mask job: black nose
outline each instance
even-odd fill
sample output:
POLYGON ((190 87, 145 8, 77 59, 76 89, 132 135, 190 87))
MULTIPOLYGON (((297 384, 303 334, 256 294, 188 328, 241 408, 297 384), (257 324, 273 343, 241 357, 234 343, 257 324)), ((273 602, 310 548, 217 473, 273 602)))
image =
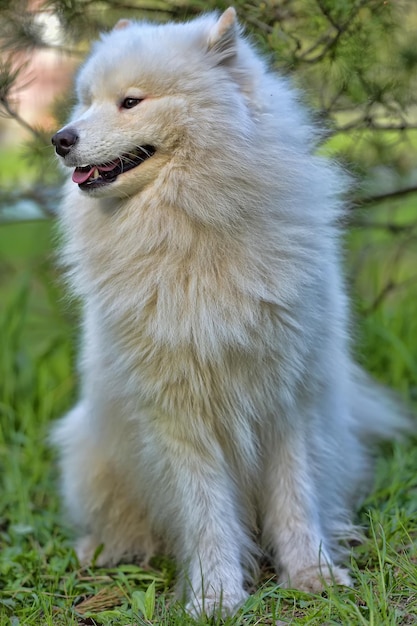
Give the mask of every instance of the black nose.
POLYGON ((71 149, 77 142, 79 138, 77 133, 71 128, 67 128, 58 132, 53 136, 51 140, 56 149, 57 154, 64 157, 69 153, 71 149))

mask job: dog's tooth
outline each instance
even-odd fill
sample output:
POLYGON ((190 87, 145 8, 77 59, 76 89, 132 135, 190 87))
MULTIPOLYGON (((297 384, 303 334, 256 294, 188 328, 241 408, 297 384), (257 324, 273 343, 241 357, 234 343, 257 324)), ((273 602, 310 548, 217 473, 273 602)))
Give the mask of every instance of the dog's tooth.
POLYGON ((100 174, 97 168, 95 168, 94 171, 92 178, 95 179, 99 178, 100 176, 100 174))

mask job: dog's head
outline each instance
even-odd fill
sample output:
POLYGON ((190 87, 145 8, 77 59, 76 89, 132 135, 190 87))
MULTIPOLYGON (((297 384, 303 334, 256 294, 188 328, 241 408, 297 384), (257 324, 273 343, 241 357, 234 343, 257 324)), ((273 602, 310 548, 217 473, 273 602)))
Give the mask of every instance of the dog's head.
POLYGON ((243 134, 250 121, 245 102, 253 91, 250 79, 251 72, 242 72, 242 59, 251 57, 251 63, 259 63, 249 46, 240 38, 234 9, 230 8, 219 17, 211 14, 188 23, 159 25, 121 20, 111 32, 104 35, 95 45, 91 55, 81 69, 77 79, 78 102, 69 123, 54 135, 52 142, 64 165, 73 169, 72 180, 84 193, 95 196, 132 196, 154 180, 169 161, 177 169, 184 166, 192 151, 194 164, 217 159, 219 168, 223 167, 221 160, 225 132, 243 134))

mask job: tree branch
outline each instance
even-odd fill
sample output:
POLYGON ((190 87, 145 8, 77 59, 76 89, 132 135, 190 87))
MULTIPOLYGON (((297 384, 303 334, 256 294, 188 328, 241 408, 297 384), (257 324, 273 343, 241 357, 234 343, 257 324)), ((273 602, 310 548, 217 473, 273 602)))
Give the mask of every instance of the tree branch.
POLYGON ((384 201, 398 198, 416 193, 417 193, 417 186, 408 187, 388 192, 385 192, 381 194, 377 194, 355 200, 353 208, 362 208, 362 207, 380 203, 384 201))
POLYGON ((368 315, 376 311, 386 297, 393 292, 406 288, 411 285, 417 283, 417 275, 415 275, 401 282, 394 282, 393 280, 389 280, 385 286, 381 290, 370 305, 364 310, 364 315, 368 315))
POLYGON ((37 130, 33 127, 23 118, 18 114, 18 112, 11 108, 7 98, 0 96, 0 104, 6 112, 7 116, 13 119, 26 130, 28 131, 37 139, 43 140, 43 136, 41 132, 37 130))
POLYGON ((390 222, 373 222, 365 220, 349 220, 349 226, 353 228, 367 228, 385 230, 390 232, 393 234, 400 234, 405 232, 409 233, 417 228, 417 222, 413 222, 405 224, 398 224, 390 222))

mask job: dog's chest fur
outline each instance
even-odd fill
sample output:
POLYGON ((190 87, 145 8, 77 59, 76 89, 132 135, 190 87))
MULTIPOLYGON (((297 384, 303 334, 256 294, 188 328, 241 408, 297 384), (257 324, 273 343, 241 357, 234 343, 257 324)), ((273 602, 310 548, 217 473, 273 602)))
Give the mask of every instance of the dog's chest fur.
POLYGON ((90 212, 67 213, 64 219, 70 221, 70 235, 66 247, 66 260, 73 265, 72 278, 76 291, 84 297, 87 311, 86 332, 100 333, 96 348, 104 352, 111 346, 103 359, 116 378, 123 378, 133 387, 143 403, 180 420, 204 416, 205 420, 212 418, 217 425, 241 414, 242 419, 258 419, 260 411, 265 411, 265 388, 268 384, 267 363, 275 370, 276 347, 274 343, 276 310, 271 304, 259 298, 259 293, 267 289, 241 242, 234 246, 233 239, 192 223, 177 209, 148 207, 122 208, 120 213, 110 214, 93 205, 90 212), (263 400, 256 406, 256 395, 263 400), (258 373, 261 369, 263 374, 261 381, 258 373))

